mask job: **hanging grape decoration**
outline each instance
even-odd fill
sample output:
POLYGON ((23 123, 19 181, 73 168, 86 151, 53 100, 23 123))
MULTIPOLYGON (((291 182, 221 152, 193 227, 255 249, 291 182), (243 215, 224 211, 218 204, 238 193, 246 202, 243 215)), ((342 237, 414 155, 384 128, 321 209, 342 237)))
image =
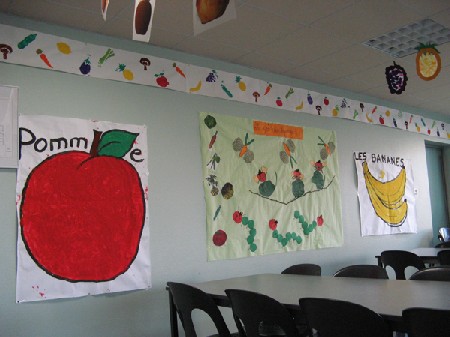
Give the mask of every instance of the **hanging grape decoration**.
POLYGON ((398 66, 394 60, 394 65, 387 67, 386 68, 385 72, 388 85, 391 94, 401 94, 405 89, 407 82, 408 78, 405 69, 399 65, 398 66))

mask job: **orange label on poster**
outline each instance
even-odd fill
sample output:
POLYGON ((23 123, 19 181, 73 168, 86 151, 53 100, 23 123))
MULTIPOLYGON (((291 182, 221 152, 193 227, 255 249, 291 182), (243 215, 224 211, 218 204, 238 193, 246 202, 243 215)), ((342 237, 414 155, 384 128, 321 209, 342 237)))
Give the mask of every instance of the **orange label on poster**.
POLYGON ((254 133, 258 135, 269 136, 275 136, 303 140, 303 128, 289 125, 270 123, 265 122, 261 121, 253 121, 253 125, 254 133))

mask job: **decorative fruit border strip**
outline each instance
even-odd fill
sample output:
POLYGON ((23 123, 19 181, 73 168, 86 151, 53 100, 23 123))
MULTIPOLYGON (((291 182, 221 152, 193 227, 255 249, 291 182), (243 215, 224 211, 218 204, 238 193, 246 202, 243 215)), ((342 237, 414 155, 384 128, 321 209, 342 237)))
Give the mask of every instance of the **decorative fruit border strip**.
POLYGON ((238 74, 183 63, 176 61, 96 45, 6 25, 0 25, 1 61, 85 76, 151 86, 252 104, 328 117, 348 119, 368 124, 384 126, 450 140, 450 124, 399 110, 373 104, 316 92, 248 77, 238 74))

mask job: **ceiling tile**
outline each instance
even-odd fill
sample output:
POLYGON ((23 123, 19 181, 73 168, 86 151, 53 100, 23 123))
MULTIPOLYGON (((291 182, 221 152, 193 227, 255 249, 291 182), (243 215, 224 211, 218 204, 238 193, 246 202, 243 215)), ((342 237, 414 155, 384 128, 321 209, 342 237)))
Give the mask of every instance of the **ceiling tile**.
POLYGON ((400 96, 395 94, 391 94, 387 85, 388 84, 384 84, 382 85, 377 87, 373 87, 369 89, 361 91, 361 93, 370 96, 380 99, 390 101, 395 101, 396 96, 400 96))
POLYGON ((311 1, 305 0, 283 0, 282 2, 270 0, 248 0, 246 5, 264 10, 272 15, 280 16, 287 20, 301 23, 307 25, 321 18, 323 18, 345 8, 350 5, 353 4, 354 0, 338 0, 316 1, 313 7, 311 5, 311 1))
POLYGON ((364 80, 360 80, 355 78, 351 76, 347 77, 346 77, 331 81, 325 83, 329 86, 347 90, 350 91, 356 92, 360 92, 368 89, 373 87, 371 84, 364 80))
POLYGON ((312 27, 331 33, 342 38, 361 42, 377 36, 420 19, 422 17, 414 11, 392 0, 379 0, 375 1, 369 0, 362 0, 334 14, 313 23, 312 27))
POLYGON ((266 55, 261 54, 252 52, 240 57, 235 60, 235 62, 249 67, 251 68, 263 70, 277 74, 283 74, 292 68, 293 64, 284 61, 276 58, 271 58, 266 55))
POLYGON ((188 35, 184 35, 174 32, 156 28, 157 27, 153 27, 151 32, 150 43, 156 46, 158 46, 171 49, 175 49, 175 46, 190 37, 188 35))
MULTIPOLYGON (((357 82, 361 82, 365 83, 363 86, 363 90, 367 90, 367 89, 376 87, 386 83, 386 88, 387 86, 385 71, 386 67, 393 63, 388 64, 379 65, 359 71, 359 72, 354 73, 347 78, 350 80, 354 80, 357 82)), ((338 79, 336 82, 340 80, 338 79)), ((329 82, 332 83, 334 82, 329 82)))
POLYGON ((429 89, 415 92, 413 96, 419 99, 425 100, 428 101, 437 101, 443 98, 444 97, 448 97, 448 93, 450 92, 450 84, 446 84, 446 85, 437 86, 432 88, 427 88, 429 89))
POLYGON ((83 30, 92 31, 96 32, 104 23, 100 9, 98 15, 91 13, 93 12, 66 6, 57 6, 54 4, 49 2, 39 1, 33 2, 33 6, 30 6, 30 2, 26 0, 15 0, 10 8, 10 14, 19 14, 28 18, 60 25, 76 28, 83 30))
POLYGON ((439 23, 447 27, 448 28, 450 28, 450 24, 449 20, 450 16, 450 4, 447 0, 443 0, 446 1, 449 5, 449 6, 447 10, 443 11, 441 11, 431 16, 430 17, 430 18, 439 23))
POLYGON ((255 8, 244 5, 237 10, 237 19, 226 22, 221 25, 210 29, 198 35, 199 38, 210 41, 215 41, 219 40, 224 43, 232 45, 238 48, 245 47, 252 50, 263 46, 271 42, 296 30, 302 26, 297 23, 287 23, 280 17, 274 16, 268 12, 255 8))
POLYGON ((326 71, 333 74, 333 79, 344 77, 375 66, 383 62, 388 64, 391 59, 385 54, 370 48, 361 45, 358 45, 343 49, 334 53, 330 54, 308 64, 308 66, 317 69, 322 68, 326 71), (364 59, 364 63, 360 61, 364 59))
POLYGON ((429 0, 425 1, 421 0, 399 0, 400 3, 411 9, 424 16, 428 16, 439 13, 450 8, 450 2, 447 0, 429 0))
POLYGON ((114 36, 127 39, 132 39, 133 35, 133 20, 123 20, 115 18, 108 19, 108 17, 106 21, 98 30, 98 32, 105 35, 114 36))
POLYGON ((290 69, 289 71, 285 72, 286 75, 292 77, 297 78, 315 83, 325 84, 333 79, 333 74, 327 72, 322 69, 313 68, 307 65, 296 67, 290 69))
POLYGON ((212 41, 208 41, 202 40, 198 38, 188 38, 183 41, 175 46, 175 50, 179 50, 184 52, 216 59, 224 61, 232 62, 239 57, 243 56, 249 52, 249 50, 244 50, 236 48, 232 46, 222 44, 212 41))
POLYGON ((274 42, 264 47, 259 49, 259 52, 273 58, 282 58, 294 62, 299 66, 305 64, 349 46, 349 44, 343 42, 325 33, 312 28, 306 27, 274 42))
POLYGON ((153 19, 153 26, 159 29, 177 34, 186 35, 193 35, 193 9, 191 1, 181 0, 172 0, 170 1, 157 1, 153 19))

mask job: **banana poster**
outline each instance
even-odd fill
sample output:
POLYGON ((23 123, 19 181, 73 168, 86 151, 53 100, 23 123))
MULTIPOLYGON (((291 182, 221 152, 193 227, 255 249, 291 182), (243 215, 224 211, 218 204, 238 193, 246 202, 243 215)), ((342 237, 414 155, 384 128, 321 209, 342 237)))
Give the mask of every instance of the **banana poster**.
POLYGON ((230 259, 302 250, 342 246, 343 238, 337 147, 336 136, 334 131, 268 122, 208 113, 200 113, 200 127, 204 193, 205 191, 208 260, 230 259))
POLYGON ((151 288, 148 218, 148 202, 147 133, 146 126, 119 124, 109 122, 45 116, 19 116, 19 166, 17 174, 16 196, 18 217, 17 266, 16 302, 55 299, 151 288))
POLYGON ((377 153, 355 152, 354 155, 357 173, 358 183, 358 193, 360 205, 361 231, 361 236, 380 235, 385 235, 403 233, 417 233, 417 228, 414 189, 414 183, 412 169, 410 161, 401 157, 377 153))

